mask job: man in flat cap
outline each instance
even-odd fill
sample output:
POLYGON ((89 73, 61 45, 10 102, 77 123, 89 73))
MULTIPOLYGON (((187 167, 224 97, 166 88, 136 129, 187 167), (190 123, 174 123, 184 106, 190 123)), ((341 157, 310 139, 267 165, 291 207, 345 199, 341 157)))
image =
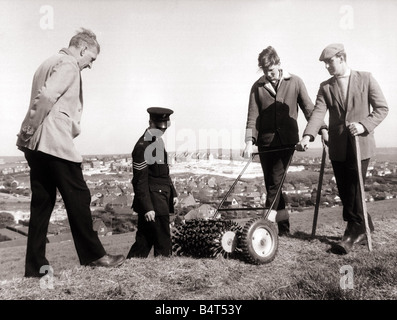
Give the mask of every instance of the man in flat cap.
POLYGON ((170 125, 170 115, 174 112, 167 108, 159 108, 155 107, 147 109, 150 115, 149 126, 137 142, 132 152, 133 168, 133 174, 132 183, 135 194, 132 207, 138 214, 138 227, 136 235, 136 241, 132 246, 127 256, 128 259, 134 257, 146 258, 153 247, 154 249, 154 256, 170 256, 172 251, 169 214, 174 212, 174 207, 177 203, 177 193, 169 174, 169 167, 167 161, 167 154, 161 137, 170 125))
MULTIPOLYGON (((304 151, 314 139, 328 109, 329 112, 329 137, 328 141, 329 155, 333 168, 340 196, 343 206, 343 219, 348 223, 341 241, 334 246, 334 252, 341 254, 347 254, 355 244, 366 242, 365 225, 355 150, 355 136, 358 136, 363 181, 364 181, 370 158, 375 155, 375 147, 374 130, 384 119, 388 113, 387 103, 379 85, 371 73, 351 70, 348 66, 346 60, 346 53, 342 44, 331 44, 323 50, 319 59, 324 62, 326 68, 332 77, 320 85, 313 113, 304 131, 302 140, 297 144, 297 150, 304 151)), ((372 233, 374 229, 370 216, 368 216, 369 226, 372 233)))

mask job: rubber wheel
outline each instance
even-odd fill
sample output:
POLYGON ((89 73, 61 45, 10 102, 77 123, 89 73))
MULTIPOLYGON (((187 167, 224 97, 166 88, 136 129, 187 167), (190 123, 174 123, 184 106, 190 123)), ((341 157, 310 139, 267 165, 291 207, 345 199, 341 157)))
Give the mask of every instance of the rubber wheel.
POLYGON ((278 250, 278 236, 277 229, 274 223, 271 222, 260 217, 251 220, 246 223, 243 229, 240 241, 240 244, 242 251, 243 258, 248 262, 254 264, 265 264, 273 261, 278 250))

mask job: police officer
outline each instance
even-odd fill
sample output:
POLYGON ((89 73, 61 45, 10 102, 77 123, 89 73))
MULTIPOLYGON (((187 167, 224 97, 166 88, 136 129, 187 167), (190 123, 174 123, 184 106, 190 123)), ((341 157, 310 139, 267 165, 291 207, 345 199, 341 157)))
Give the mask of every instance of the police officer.
POLYGON ((154 107, 146 109, 150 115, 149 126, 136 144, 132 152, 133 168, 133 174, 132 183, 135 194, 132 207, 138 214, 138 227, 136 235, 136 240, 130 249, 127 258, 137 257, 146 258, 153 246, 155 256, 170 256, 172 251, 169 214, 174 212, 174 207, 177 203, 177 193, 169 175, 169 167, 167 161, 167 154, 161 137, 170 125, 170 115, 174 112, 167 108, 162 108, 154 107))

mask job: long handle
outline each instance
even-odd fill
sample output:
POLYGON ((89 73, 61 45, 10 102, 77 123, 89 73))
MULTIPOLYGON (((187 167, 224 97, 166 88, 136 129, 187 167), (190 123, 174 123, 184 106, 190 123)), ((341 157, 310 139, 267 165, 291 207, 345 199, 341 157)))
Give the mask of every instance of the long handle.
POLYGON ((323 145, 322 157, 321 164, 319 178, 317 189, 316 200, 314 214, 313 219, 312 232, 311 237, 314 238, 315 236, 318 216, 320 203, 323 180, 326 158, 326 148, 324 143, 323 145))
MULTIPOLYGON (((253 160, 255 156, 264 153, 268 153, 287 150, 295 150, 295 148, 293 147, 286 147, 284 148, 272 150, 262 151, 254 153, 251 154, 250 158, 228 191, 221 201, 213 216, 214 219, 216 217, 218 212, 221 211, 228 211, 221 209, 221 208, 224 202, 231 193, 239 180, 250 164, 253 160)), ((292 158, 292 155, 288 163, 286 170, 282 179, 282 182, 284 181, 286 174, 286 172, 291 162, 292 158)), ((270 208, 267 212, 265 216, 266 217, 269 215, 270 211, 273 206, 275 201, 273 201, 273 203, 270 208)), ((246 208, 236 208, 233 210, 245 210, 249 210, 246 208)), ((280 189, 281 189, 282 183, 279 188, 280 189)), ((254 208, 250 208, 251 211, 254 208)), ((257 210, 261 208, 255 208, 257 210)))
POLYGON ((361 193, 361 198, 363 210, 364 219, 367 238, 368 250, 372 252, 372 243, 371 234, 369 226, 367 208, 365 200, 365 196, 364 183, 362 175, 361 158, 360 148, 359 143, 359 137, 355 135, 355 145, 357 164, 359 180, 359 182, 361 193))
POLYGON ((219 209, 220 209, 224 202, 231 193, 233 190, 235 186, 240 179, 243 174, 247 168, 253 160, 253 158, 258 154, 256 153, 252 153, 250 158, 247 162, 243 169, 235 180, 234 182, 226 194, 223 198, 217 209, 214 214, 213 217, 214 218, 216 217, 219 209))

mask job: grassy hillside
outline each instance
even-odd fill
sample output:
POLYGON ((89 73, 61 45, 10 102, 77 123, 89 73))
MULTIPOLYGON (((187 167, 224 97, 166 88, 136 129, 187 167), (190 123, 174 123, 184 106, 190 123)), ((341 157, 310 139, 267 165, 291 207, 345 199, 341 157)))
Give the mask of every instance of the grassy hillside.
MULTIPOLYGON (((41 289, 39 279, 23 279, 25 246, 0 249, 0 299, 39 300, 218 300, 356 300, 397 300, 397 253, 395 249, 397 245, 396 233, 397 229, 397 199, 368 204, 368 209, 372 216, 376 230, 373 236, 373 251, 369 252, 366 246, 356 247, 354 251, 344 257, 329 253, 330 244, 340 239, 345 227, 341 217, 341 207, 320 209, 317 231, 315 239, 310 238, 313 213, 312 209, 291 215, 292 238, 280 238, 279 249, 275 259, 271 264, 257 266, 246 263, 238 259, 196 259, 183 257, 136 259, 129 260, 119 268, 113 269, 83 267, 79 265, 72 241, 47 244, 47 256, 52 265, 55 275, 52 289, 41 289), (350 266, 353 271, 353 288, 342 289, 340 285, 344 266, 350 266)), ((134 241, 134 234, 130 233, 101 238, 108 253, 126 254, 134 241)))

